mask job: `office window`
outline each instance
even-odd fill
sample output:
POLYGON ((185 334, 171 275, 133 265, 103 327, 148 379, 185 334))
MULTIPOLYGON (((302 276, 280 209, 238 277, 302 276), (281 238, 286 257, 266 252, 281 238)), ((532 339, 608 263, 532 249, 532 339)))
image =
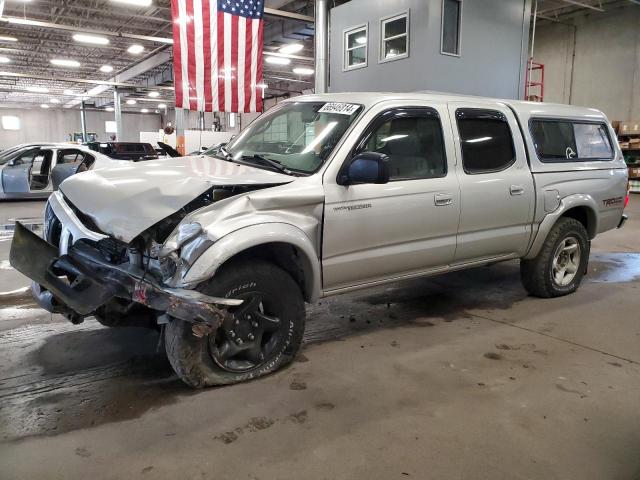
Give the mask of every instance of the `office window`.
POLYGON ((481 109, 458 109, 456 113, 457 124, 459 132, 462 152, 464 171, 469 174, 476 174, 500 171, 506 169, 515 162, 515 151, 511 131, 506 118, 501 112, 481 109))
POLYGON ((442 7, 441 49, 441 54, 460 56, 461 21, 462 11, 462 0, 443 0, 442 7))
POLYGON ((441 123, 439 117, 435 111, 430 109, 399 109, 386 112, 379 117, 365 137, 365 141, 358 151, 365 151, 383 153, 389 156, 390 181, 435 178, 445 176, 447 171, 446 158, 441 123))
POLYGON ((613 150, 606 126, 601 123, 586 123, 557 120, 531 120, 531 132, 539 159, 544 162, 588 161, 597 160, 611 160, 613 156, 613 150))
POLYGON ((116 121, 105 121, 105 132, 108 133, 117 133, 117 130, 116 121))
POLYGON ((409 53, 409 13, 408 11, 401 14, 386 18, 381 20, 381 29, 380 36, 381 40, 380 51, 380 62, 395 60, 408 57, 409 53))
POLYGON ((368 25, 364 25, 345 31, 344 36, 344 69, 347 70, 364 67, 367 65, 368 25))
POLYGON ((20 121, 19 117, 15 116, 2 116, 2 128, 5 130, 19 130, 20 128, 20 121))

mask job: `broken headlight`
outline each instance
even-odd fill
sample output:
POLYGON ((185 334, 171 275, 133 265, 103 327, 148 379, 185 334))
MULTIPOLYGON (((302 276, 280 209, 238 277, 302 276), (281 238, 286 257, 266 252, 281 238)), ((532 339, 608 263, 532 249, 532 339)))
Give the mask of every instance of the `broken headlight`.
POLYGON ((173 285, 177 284, 195 261, 213 242, 207 235, 199 223, 195 222, 179 226, 175 233, 169 236, 159 251, 159 258, 163 279, 165 283, 173 285))

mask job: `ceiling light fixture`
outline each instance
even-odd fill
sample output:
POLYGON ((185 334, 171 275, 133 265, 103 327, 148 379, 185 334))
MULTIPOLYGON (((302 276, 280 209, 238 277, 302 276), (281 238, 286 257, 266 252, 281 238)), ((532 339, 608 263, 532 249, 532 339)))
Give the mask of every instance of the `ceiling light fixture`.
POLYGON ((50 108, 49 105, 45 104, 41 104, 40 107, 44 109, 46 109, 50 108))
POLYGON ((9 36, 0 36, 0 42, 17 42, 18 40, 17 38, 9 36))
POLYGON ((69 89, 65 89, 63 92, 64 95, 75 95, 75 92, 74 91, 69 89))
POLYGON ((5 21, 12 24, 28 25, 37 26, 41 26, 41 25, 46 22, 40 22, 40 21, 23 18, 17 17, 5 17, 5 21))
POLYGON ((294 54, 303 50, 304 46, 303 44, 297 43, 291 43, 293 44, 288 44, 284 46, 279 49, 279 52, 283 54, 294 54))
POLYGON ((77 33, 72 36, 73 40, 77 42, 98 45, 105 45, 109 44, 109 39, 105 37, 101 36, 86 34, 81 33, 77 33))
POLYGON ((114 107, 106 107, 105 110, 109 112, 113 112, 114 111, 114 107))
POLYGON ((50 63, 57 66, 66 67, 76 68, 80 67, 80 62, 76 61, 77 60, 63 59, 52 59, 51 58, 50 63))
POLYGON ((26 87, 25 90, 30 92, 37 93, 47 93, 49 92, 48 88, 44 87, 34 86, 28 86, 30 87, 26 87))
POLYGON ((160 93, 156 91, 152 91, 148 93, 148 96, 151 97, 156 98, 154 97, 159 97, 160 93))
POLYGON ((158 108, 163 109, 167 107, 167 105, 163 103, 159 104, 158 103, 158 108))
POLYGON ((267 56, 265 59, 266 62, 270 64, 279 65, 289 65, 292 61, 288 58, 273 56, 267 56))
POLYGON ((134 6, 145 7, 151 6, 152 2, 152 0, 111 0, 112 2, 117 3, 130 5, 134 6))
POLYGON ((126 104, 131 105, 135 105, 137 103, 136 100, 132 99, 128 99, 127 101, 126 99, 126 104))
POLYGON ((102 72, 107 73, 109 73, 113 71, 115 69, 110 65, 102 65, 99 70, 102 72))
POLYGON ((132 54, 137 55, 143 52, 144 51, 144 47, 142 45, 136 44, 132 44, 127 50, 128 53, 132 54))
POLYGON ((7 57, 2 56, 1 58, 0 56, 0 63, 7 64, 5 63, 9 63, 12 61, 7 57))
POLYGON ((265 83, 259 83, 261 84, 256 84, 256 86, 257 88, 266 89, 268 88, 268 85, 265 83))
POLYGON ((315 74, 314 73, 314 69, 302 67, 297 67, 293 69, 293 73, 300 75, 306 76, 315 74))
POLYGON ((140 112, 144 113, 148 113, 149 111, 148 109, 144 108, 140 110, 142 111, 140 112))
POLYGON ((50 103, 57 104, 61 103, 59 102, 61 101, 56 98, 52 98, 50 101, 50 103))

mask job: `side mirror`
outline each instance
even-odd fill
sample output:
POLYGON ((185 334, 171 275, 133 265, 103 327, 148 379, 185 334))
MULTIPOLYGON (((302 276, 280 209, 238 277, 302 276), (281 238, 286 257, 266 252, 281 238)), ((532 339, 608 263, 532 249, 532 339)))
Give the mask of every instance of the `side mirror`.
POLYGON ((351 161, 341 172, 338 179, 338 184, 342 185, 363 184, 385 184, 389 182, 390 173, 389 172, 389 157, 385 154, 374 152, 363 152, 353 157, 351 161))

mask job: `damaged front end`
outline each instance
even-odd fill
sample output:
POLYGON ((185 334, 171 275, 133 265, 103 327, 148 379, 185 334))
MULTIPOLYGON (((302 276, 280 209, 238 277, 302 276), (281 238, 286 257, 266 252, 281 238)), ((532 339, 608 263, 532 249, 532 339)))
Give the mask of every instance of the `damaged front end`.
POLYGON ((217 329, 230 314, 228 308, 242 304, 242 300, 213 297, 194 290, 170 287, 150 268, 151 264, 157 265, 159 261, 151 258, 151 249, 144 246, 145 240, 141 238, 129 245, 88 228, 89 220, 67 203, 61 193, 56 192, 51 196, 46 212, 45 239, 40 238, 17 221, 9 260, 13 267, 33 280, 33 294, 40 306, 53 313, 60 313, 74 323, 80 323, 87 315, 94 315, 103 323, 114 323, 113 318, 131 320, 133 316, 146 322, 166 323, 171 317, 194 323, 193 334, 202 335, 217 329))

